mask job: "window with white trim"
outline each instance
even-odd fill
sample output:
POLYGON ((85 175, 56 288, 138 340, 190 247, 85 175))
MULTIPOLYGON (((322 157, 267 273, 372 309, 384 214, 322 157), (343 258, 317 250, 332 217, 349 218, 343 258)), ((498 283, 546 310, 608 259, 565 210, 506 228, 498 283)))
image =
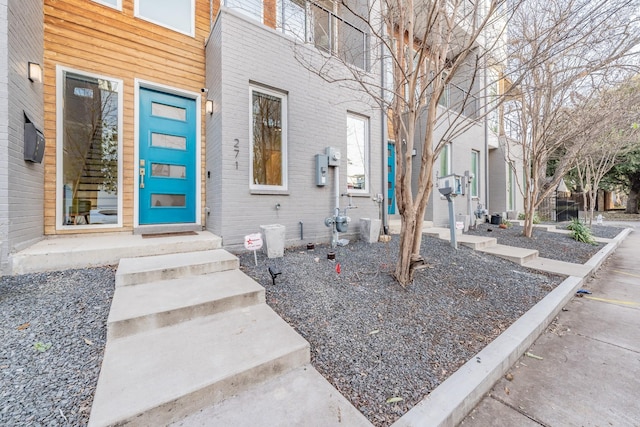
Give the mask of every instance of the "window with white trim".
POLYGON ((480 152, 472 149, 471 154, 471 173, 473 176, 470 183, 471 196, 476 199, 479 195, 479 184, 480 162, 480 152))
POLYGON ((61 125, 59 136, 60 140, 58 158, 61 163, 58 181, 62 210, 58 220, 62 226, 89 226, 118 224, 121 212, 118 195, 121 189, 121 163, 119 156, 121 149, 122 95, 122 82, 68 71, 62 71, 60 75, 59 87, 58 121, 61 125))
POLYGON ((111 7, 118 10, 122 10, 122 0, 91 0, 94 2, 107 6, 111 7))
POLYGON ((148 21, 168 28, 188 35, 193 36, 194 34, 195 11, 194 0, 135 0, 135 16, 148 21))
POLYGON ((250 152, 251 158, 251 179, 250 188, 258 190, 287 190, 287 184, 287 103, 287 98, 284 94, 258 87, 251 87, 251 148, 250 152))
POLYGON ((439 176, 441 177, 446 176, 452 173, 451 160, 451 143, 447 143, 443 148, 440 153, 439 157, 440 167, 439 176))
POLYGON ((369 144, 368 140, 369 136, 369 121, 366 117, 350 113, 347 113, 347 187, 349 192, 358 193, 365 193, 369 192, 368 179, 368 156, 369 144))

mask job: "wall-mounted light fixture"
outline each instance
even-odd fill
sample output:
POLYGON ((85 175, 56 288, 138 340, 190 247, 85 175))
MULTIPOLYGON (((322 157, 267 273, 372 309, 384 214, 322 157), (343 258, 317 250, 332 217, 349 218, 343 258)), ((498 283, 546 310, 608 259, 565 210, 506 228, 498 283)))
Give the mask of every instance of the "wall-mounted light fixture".
POLYGON ((213 114, 213 101, 211 100, 207 100, 205 104, 205 112, 210 115, 213 114))
POLYGON ((33 82, 42 83, 42 69, 40 65, 40 64, 32 62, 28 62, 28 79, 33 82))

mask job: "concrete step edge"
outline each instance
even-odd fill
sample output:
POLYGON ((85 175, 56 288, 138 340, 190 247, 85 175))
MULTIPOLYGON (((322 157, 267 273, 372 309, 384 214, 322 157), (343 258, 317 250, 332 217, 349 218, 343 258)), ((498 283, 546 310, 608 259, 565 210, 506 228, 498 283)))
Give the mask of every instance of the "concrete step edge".
POLYGON ((114 236, 105 236, 108 242, 93 245, 90 237, 84 241, 77 237, 69 237, 70 247, 65 246, 65 238, 45 239, 24 250, 11 255, 11 274, 23 274, 50 271, 57 271, 78 268, 86 268, 109 265, 116 265, 123 258, 131 258, 219 249, 222 247, 222 238, 209 233, 203 234, 194 239, 160 238, 147 240, 154 243, 137 244, 129 235, 124 237, 114 236))
POLYGON ((309 344, 265 304, 248 308, 239 309, 128 337, 112 340, 107 345, 88 426, 141 425, 164 425, 178 420, 211 404, 232 396, 253 385, 310 362, 309 344))
POLYGON ((107 339, 110 340, 144 332, 157 328, 166 327, 200 317, 212 315, 265 302, 265 289, 240 270, 228 270, 220 272, 197 276, 116 288, 107 325, 107 339))
POLYGON ((147 257, 133 258, 126 258, 121 260, 116 275, 116 287, 173 279, 188 276, 211 273, 239 268, 239 259, 222 248, 213 250, 185 253, 159 255, 147 257))

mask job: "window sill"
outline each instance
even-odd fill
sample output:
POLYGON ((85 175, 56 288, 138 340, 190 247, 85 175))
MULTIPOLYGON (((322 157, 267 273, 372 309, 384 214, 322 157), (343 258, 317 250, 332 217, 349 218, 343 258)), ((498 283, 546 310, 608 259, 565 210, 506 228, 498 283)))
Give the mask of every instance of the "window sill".
POLYGON ((290 195, 288 190, 279 190, 257 189, 250 189, 250 194, 253 195, 275 195, 286 196, 290 195))

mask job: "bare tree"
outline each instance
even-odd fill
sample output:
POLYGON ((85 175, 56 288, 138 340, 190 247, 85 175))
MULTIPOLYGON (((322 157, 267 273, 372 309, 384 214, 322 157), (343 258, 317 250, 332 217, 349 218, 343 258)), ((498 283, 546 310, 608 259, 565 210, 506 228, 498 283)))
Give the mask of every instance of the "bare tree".
POLYGON ((602 94, 597 101, 597 116, 584 118, 583 120, 599 121, 599 125, 595 129, 595 133, 578 142, 583 147, 576 161, 575 171, 580 185, 584 192, 584 210, 589 212, 589 225, 592 225, 597 196, 602 180, 611 169, 625 160, 625 156, 639 146, 639 132, 638 123, 640 119, 640 93, 637 82, 631 81, 602 94))
POLYGON ((311 38, 315 45, 336 55, 319 60, 305 49, 297 50, 299 61, 327 81, 344 85, 367 95, 388 115, 395 144, 396 171, 396 202, 401 219, 400 250, 394 274, 399 283, 405 286, 411 282, 415 271, 425 264, 420 251, 423 221, 429 198, 433 190, 436 159, 445 146, 473 126, 477 126, 489 110, 485 89, 488 83, 484 71, 490 66, 499 67, 504 58, 499 58, 505 50, 503 37, 509 17, 518 1, 494 0, 479 1, 457 0, 385 0, 373 3, 363 11, 361 2, 343 0, 337 2, 340 15, 349 17, 351 27, 361 29, 367 36, 370 52, 380 52, 369 64, 374 69, 382 64, 384 83, 372 76, 367 67, 352 66, 361 56, 355 50, 345 51, 345 44, 331 45, 333 26, 318 38, 317 21, 313 22, 315 32, 311 38), (445 106, 441 105, 450 87, 456 87, 456 96, 450 96, 445 106), (421 154, 418 166, 411 160, 414 149, 421 154))
POLYGON ((583 117, 597 117, 597 104, 594 100, 595 95, 623 78, 636 59, 633 50, 640 40, 637 25, 638 0, 567 0, 563 1, 529 0, 521 5, 509 25, 508 79, 513 83, 509 100, 505 105, 505 115, 517 121, 521 127, 520 154, 525 169, 524 178, 517 183, 524 199, 525 218, 524 235, 531 238, 533 227, 533 219, 537 208, 552 193, 569 168, 573 166, 581 151, 583 141, 602 127, 599 120, 586 121, 583 117), (553 162, 553 171, 548 169, 553 162))

